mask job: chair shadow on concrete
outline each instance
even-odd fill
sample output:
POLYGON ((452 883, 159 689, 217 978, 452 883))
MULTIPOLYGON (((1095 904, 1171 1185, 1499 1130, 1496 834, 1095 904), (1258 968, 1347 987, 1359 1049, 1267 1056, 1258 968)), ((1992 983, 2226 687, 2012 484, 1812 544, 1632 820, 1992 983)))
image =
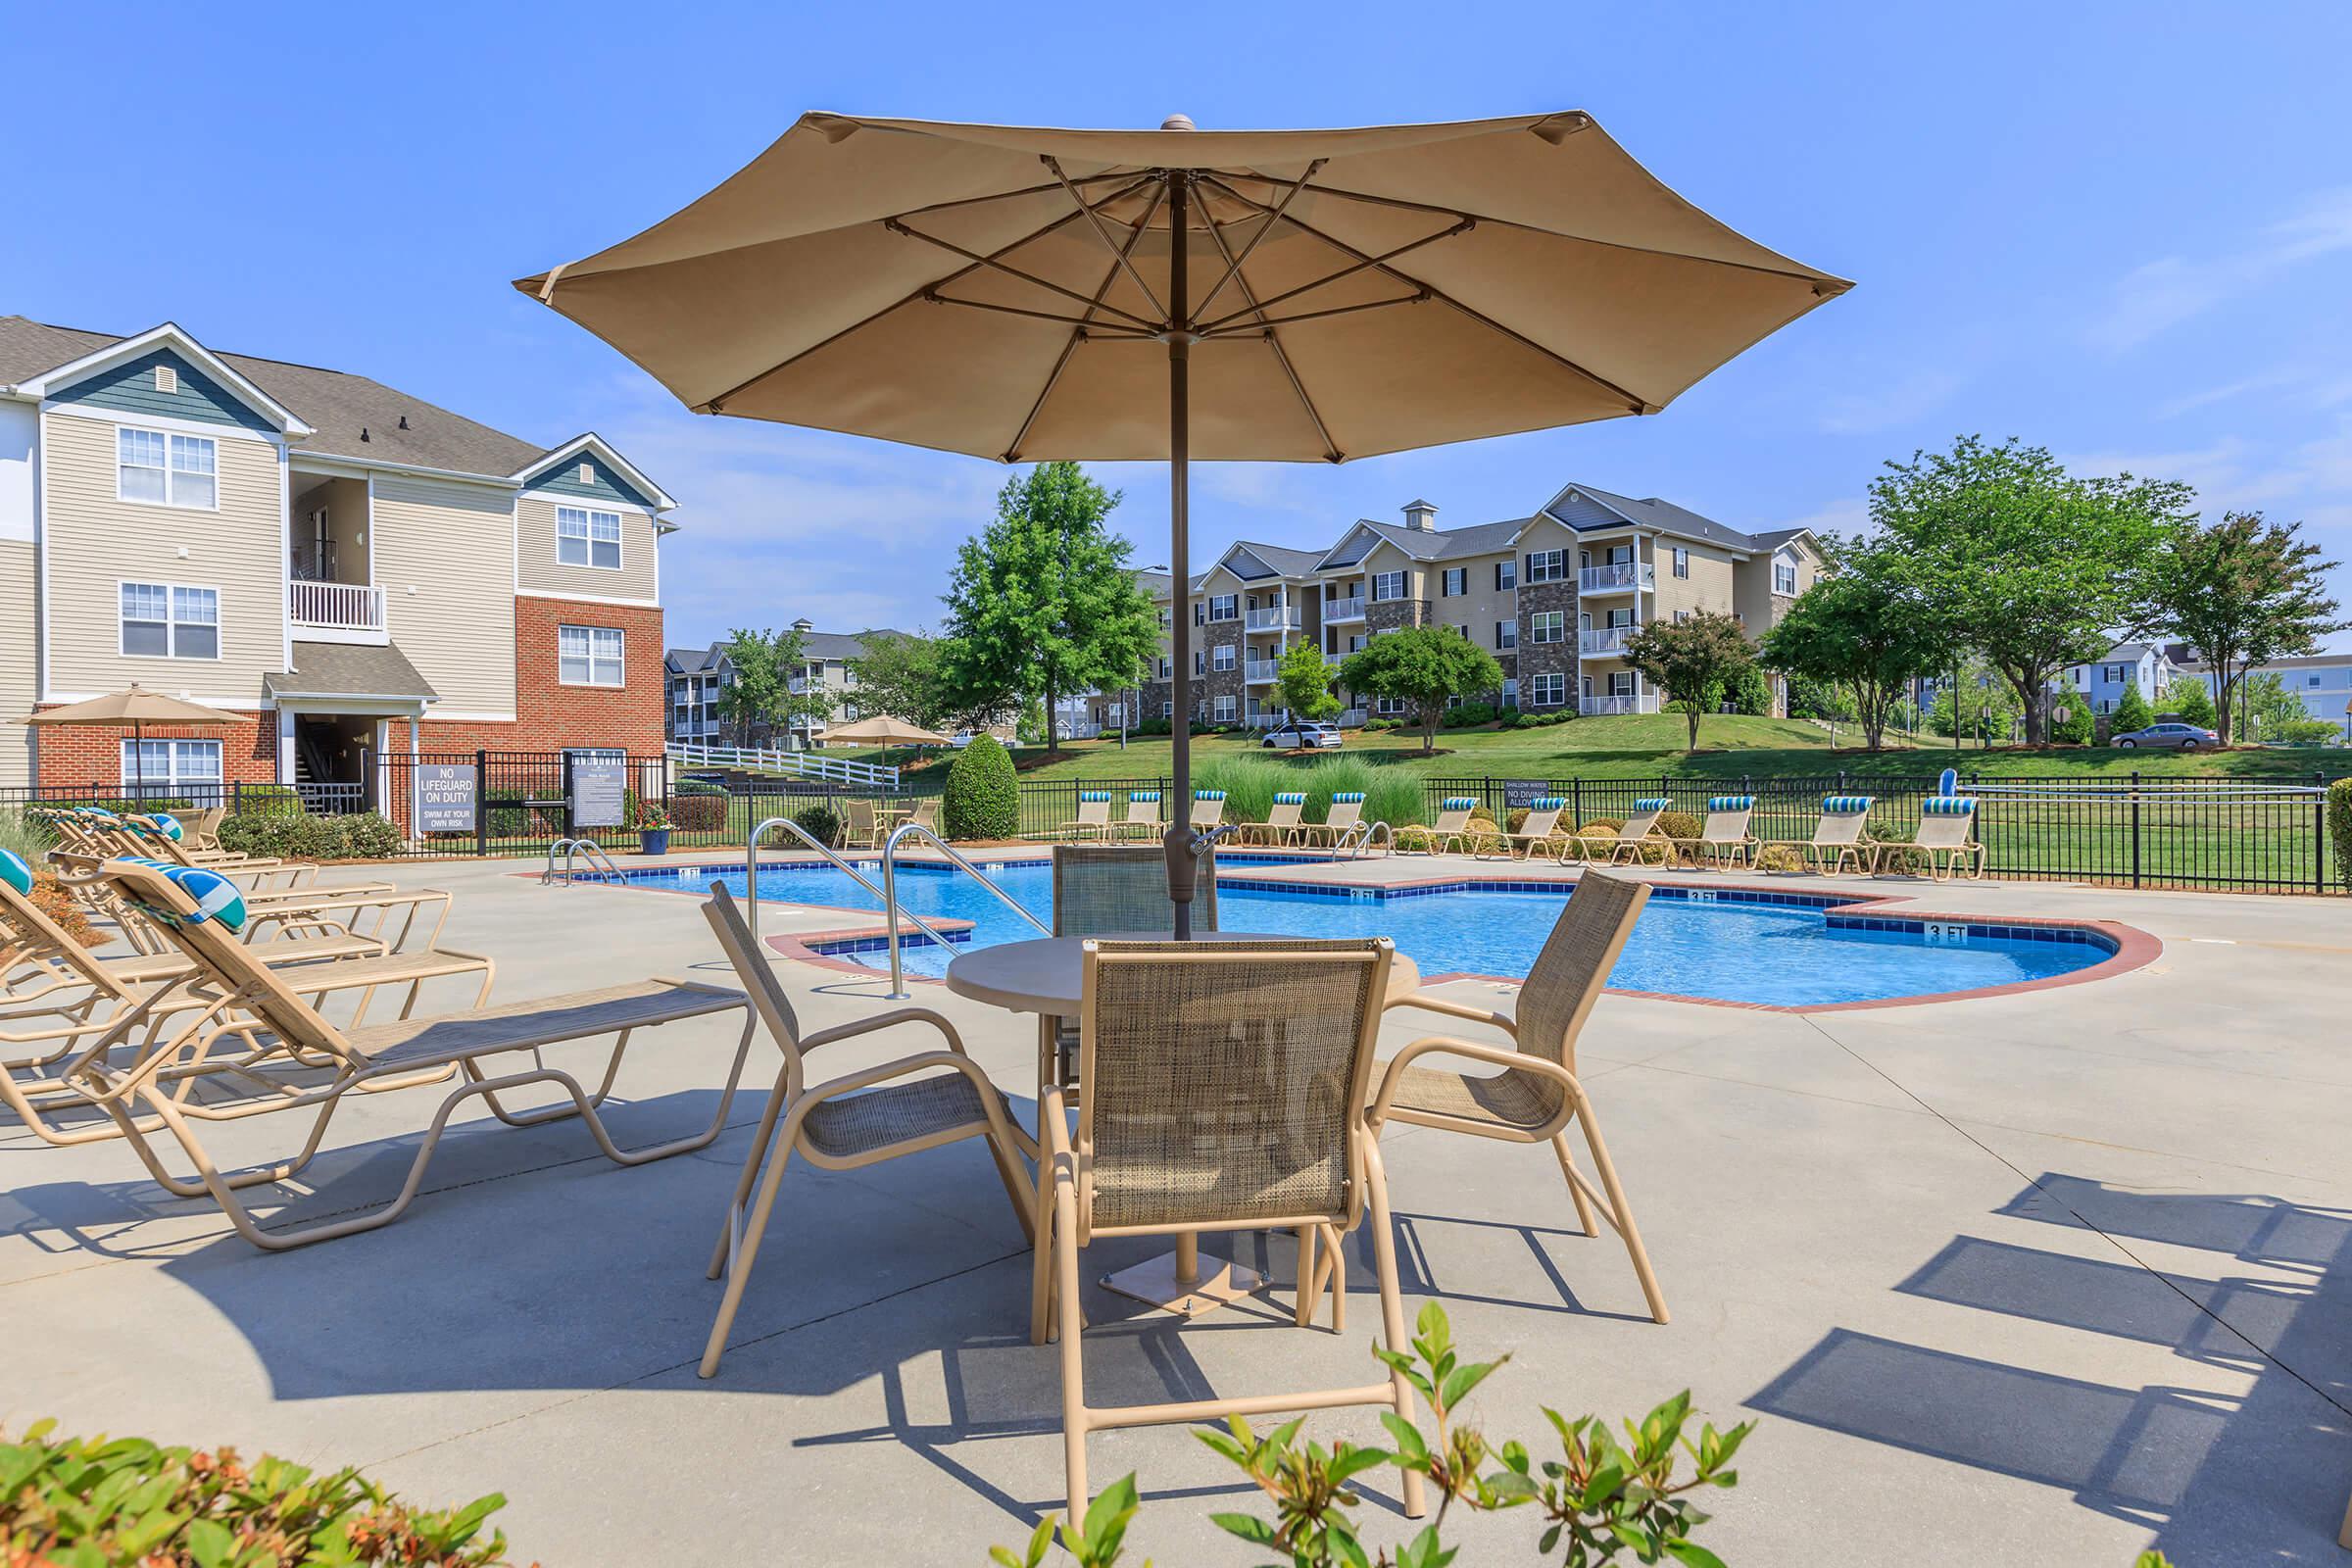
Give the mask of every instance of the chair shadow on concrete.
POLYGON ((2251 1380, 2230 1396, 2180 1386, 2119 1387, 1838 1329, 1748 1401, 1754 1410, 2070 1492, 2082 1506, 2145 1526, 2177 1565, 2338 1559, 2335 1538, 2352 1486, 2352 1429, 2343 1371, 2352 1352, 2352 1214, 2255 1195, 2148 1194, 2049 1174, 1998 1211, 2003 1215, 2213 1252, 2296 1273, 2296 1281, 2155 1272, 2115 1251, 2113 1261, 1961 1236, 1895 1288, 1903 1294, 2137 1344, 2169 1347, 2182 1359, 2251 1380))

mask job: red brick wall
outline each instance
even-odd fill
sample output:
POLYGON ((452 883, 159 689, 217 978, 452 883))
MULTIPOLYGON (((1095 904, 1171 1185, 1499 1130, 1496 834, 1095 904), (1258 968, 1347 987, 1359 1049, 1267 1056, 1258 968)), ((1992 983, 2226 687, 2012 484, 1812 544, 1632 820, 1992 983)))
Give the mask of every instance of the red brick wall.
MULTIPOLYGON (((437 722, 428 718, 419 725, 421 749, 429 753, 480 749, 550 753, 570 747, 611 747, 645 756, 660 756, 663 746, 663 707, 665 699, 662 610, 524 597, 515 604, 517 717, 515 723, 437 722), (560 681, 558 628, 564 624, 617 628, 624 634, 624 686, 616 688, 564 685, 560 681)), ((395 743, 405 745, 405 735, 396 728, 395 743)))
MULTIPOLYGON (((38 729, 37 786, 44 790, 80 793, 93 789, 110 793, 119 788, 122 775, 122 742, 133 737, 130 727, 63 726, 38 729)), ((221 726, 145 726, 141 732, 149 740, 172 738, 220 740, 223 782, 267 783, 276 779, 274 711, 240 715, 240 723, 221 726)), ((49 703, 41 709, 63 706, 49 703)))

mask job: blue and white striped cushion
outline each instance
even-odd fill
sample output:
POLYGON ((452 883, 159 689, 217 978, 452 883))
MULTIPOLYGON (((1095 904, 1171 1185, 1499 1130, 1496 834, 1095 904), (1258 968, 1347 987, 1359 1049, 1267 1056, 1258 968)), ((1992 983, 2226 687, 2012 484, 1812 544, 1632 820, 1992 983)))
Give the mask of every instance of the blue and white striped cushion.
POLYGON ((1112 799, 1109 791, 1101 791, 1081 790, 1078 799, 1083 803, 1093 803, 1106 804, 1112 799))
POLYGON ((1566 798, 1546 796, 1532 801, 1530 809, 1538 811, 1559 811, 1567 806, 1566 798))
POLYGON ((33 883, 31 868, 24 858, 13 851, 0 849, 0 880, 20 893, 29 897, 33 883))
POLYGON ((1194 795, 1197 802, 1220 802, 1225 800, 1227 792, 1223 790, 1197 790, 1194 795))
POLYGON ((1160 792, 1154 791, 1130 791, 1128 797, 1130 803, 1156 803, 1160 798, 1160 792))
POLYGON ((1636 800, 1633 804, 1633 809, 1637 812, 1662 811, 1670 808, 1671 802, 1665 798, 1646 798, 1636 800))
POLYGON ((1737 796, 1723 796, 1710 798, 1707 804, 1707 810, 1711 812, 1741 811, 1753 810, 1754 801, 1753 796, 1740 795, 1737 796))
POLYGON ((1332 797, 1334 804, 1362 804, 1366 798, 1365 792, 1337 792, 1332 797))
POLYGON ((1875 798, 1866 796, 1831 796, 1823 798, 1822 810, 1829 814, 1855 814, 1867 812, 1871 809, 1875 798))
POLYGON ((1941 796, 1924 799, 1920 808, 1923 815, 1950 816, 1974 814, 1978 803, 1976 798, 1941 796))
POLYGON ((158 831, 173 842, 181 842, 184 837, 184 828, 175 816, 169 812, 157 811, 148 814, 158 831))
POLYGON ((1474 808, 1478 803, 1476 797, 1446 797, 1442 802, 1443 809, 1448 811, 1466 811, 1474 808))
POLYGON ((1273 801, 1274 805, 1303 806, 1306 798, 1304 794, 1299 792, 1284 792, 1273 795, 1273 801))
POLYGON ((130 858, 126 862, 155 870, 173 882, 196 906, 193 913, 184 914, 141 902, 138 906, 146 914, 167 925, 196 924, 211 921, 233 933, 245 928, 247 912, 240 889, 225 877, 210 870, 152 859, 130 858))

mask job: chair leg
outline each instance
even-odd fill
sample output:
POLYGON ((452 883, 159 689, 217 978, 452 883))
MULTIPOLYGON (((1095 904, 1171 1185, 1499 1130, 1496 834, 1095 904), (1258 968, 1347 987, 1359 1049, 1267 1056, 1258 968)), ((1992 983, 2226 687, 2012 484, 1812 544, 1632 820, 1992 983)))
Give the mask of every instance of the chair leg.
POLYGON ((1609 1157, 1589 1100, 1579 1094, 1577 1117, 1583 1128, 1615 1226, 1624 1242, 1654 1321, 1662 1325, 1670 1321, 1668 1309, 1613 1164, 1609 1157))
MULTIPOLYGON (((1411 1344, 1405 1332, 1385 1177, 1385 1167, 1376 1137, 1364 1138, 1364 1160, 1370 1223, 1373 1229, 1376 1277, 1381 1301, 1384 1337, 1391 1351, 1408 1353, 1411 1344)), ((1403 1512, 1410 1518, 1421 1518, 1428 1512, 1421 1473, 1409 1470, 1402 1472, 1403 1512)), ((1411 1388, 1400 1372, 1391 1370, 1396 1414, 1408 1423, 1415 1421, 1415 1404, 1411 1388)))
POLYGON ((725 1290, 698 1370, 703 1379, 713 1377, 772 1211, 805 1114, 797 1105, 785 1120, 760 1185, 755 1206, 743 1225, 740 1250, 734 1252, 727 1270, 725 1290))
POLYGON ((1296 1275, 1297 1279, 1295 1314, 1296 1325, 1303 1329, 1311 1323, 1320 1283, 1316 1256, 1320 1226, 1310 1225, 1299 1228, 1298 1235, 1296 1275))
POLYGON ((1571 1152, 1564 1131, 1552 1137, 1551 1145, 1561 1166, 1584 1235, 1589 1238, 1597 1237, 1597 1218, 1576 1171, 1571 1152))
POLYGON ((780 1072, 746 1155, 745 1164, 727 1211, 707 1273, 707 1278, 718 1279, 725 1265, 730 1250, 735 1218, 749 1200, 769 1148, 776 1123, 790 1095, 794 1069, 789 1063, 780 1072))
POLYGON ((1070 1160, 1058 1160, 1054 1172, 1054 1248, 1060 1322, 1060 1366, 1063 1410, 1066 1491, 1070 1521, 1083 1521, 1088 1497, 1085 1446, 1089 1422, 1084 1394, 1079 1302, 1080 1275, 1074 1175, 1070 1160))

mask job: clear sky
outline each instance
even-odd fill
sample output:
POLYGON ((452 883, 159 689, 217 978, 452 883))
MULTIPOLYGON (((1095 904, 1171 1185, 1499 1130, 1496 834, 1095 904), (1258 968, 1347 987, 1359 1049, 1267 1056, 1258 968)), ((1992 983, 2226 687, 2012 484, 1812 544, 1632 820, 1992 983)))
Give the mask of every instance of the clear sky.
MULTIPOLYGON (((1860 284, 1702 382, 1662 415, 1330 466, 1211 465, 1197 471, 1196 564, 1236 536, 1307 547, 1425 495, 1446 526, 1526 514, 1569 480, 1676 501, 1739 526, 1854 525, 1876 466, 1965 432, 2027 437, 2081 468, 2185 478, 2208 505, 2304 519, 2335 558, 2352 554, 2352 4, 1592 5, 844 5, 106 7, 0 0, 0 48, 18 104, 0 214, 0 313, 126 334, 171 318, 216 348, 357 370, 539 442, 601 430, 682 502, 662 574, 673 645, 808 615, 825 629, 935 624, 953 545, 986 519, 1004 471, 991 464, 778 426, 691 416, 610 349, 508 288, 508 280, 595 250, 671 212, 748 161, 806 109, 1074 125, 1153 125, 1175 110, 1219 127, 1412 122, 1581 107, 1684 195, 1764 243, 1860 284)), ((1110 468, 1141 564, 1165 560, 1163 469, 1110 468)))

